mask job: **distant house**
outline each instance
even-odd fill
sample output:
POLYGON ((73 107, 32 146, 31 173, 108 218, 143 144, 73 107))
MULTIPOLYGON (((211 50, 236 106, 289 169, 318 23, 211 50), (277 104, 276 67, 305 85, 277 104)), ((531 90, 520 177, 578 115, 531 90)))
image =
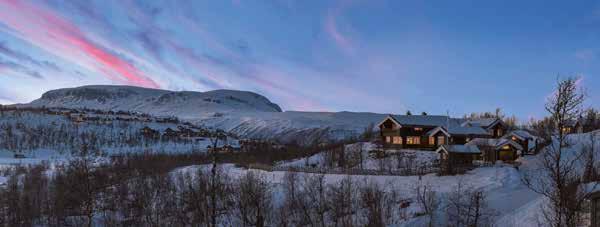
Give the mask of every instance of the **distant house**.
POLYGON ((561 130, 562 130, 564 134, 579 133, 583 133, 583 125, 582 125, 580 120, 568 120, 563 126, 561 130))
POLYGON ((496 139, 494 138, 477 138, 466 144, 470 146, 475 146, 479 148, 482 152, 481 159, 486 162, 495 163, 496 161, 511 162, 517 159, 519 155, 523 152, 523 147, 515 141, 505 138, 496 139))
POLYGON ((176 139, 178 137, 178 133, 174 130, 170 128, 167 128, 162 135, 162 138, 165 139, 176 139))
POLYGON ((390 148, 401 148, 418 149, 435 150, 442 145, 455 144, 466 144, 471 140, 477 138, 498 138, 504 135, 506 131, 506 125, 501 119, 490 119, 472 120, 452 118, 445 116, 421 115, 389 115, 378 124, 381 138, 385 147, 390 148))
POLYGON ((540 142, 540 139, 536 136, 533 135, 529 132, 525 130, 516 130, 511 132, 502 138, 510 139, 516 142, 522 146, 523 150, 523 154, 533 154, 537 149, 538 151, 538 146, 540 142))
POLYGON ((490 134, 491 134, 493 138, 498 138, 504 136, 507 130, 507 126, 505 122, 498 118, 481 118, 483 119, 467 120, 460 125, 463 126, 476 127, 480 127, 484 129, 490 134))
POLYGON ((447 173, 454 173, 458 170, 464 168, 468 168, 472 166, 474 160, 478 160, 481 156, 482 153, 477 146, 471 145, 442 145, 435 151, 440 154, 441 166, 442 172, 447 173))
POLYGON ((147 126, 146 126, 140 130, 142 134, 145 138, 157 139, 160 138, 160 132, 151 128, 147 126))

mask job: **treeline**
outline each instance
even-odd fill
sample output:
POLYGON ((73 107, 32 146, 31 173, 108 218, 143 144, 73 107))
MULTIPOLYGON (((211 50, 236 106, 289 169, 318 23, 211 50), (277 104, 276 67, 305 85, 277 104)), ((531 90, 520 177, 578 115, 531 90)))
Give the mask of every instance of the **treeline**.
MULTIPOLYGON (((593 131, 600 130, 600 112, 593 108, 589 108, 584 110, 577 113, 577 115, 565 120, 564 124, 569 124, 574 126, 579 123, 583 133, 591 132, 593 131)), ((539 120, 531 119, 528 124, 528 127, 539 135, 546 138, 550 138, 550 136, 553 132, 557 131, 557 124, 551 115, 539 120)))
POLYGON ((448 201, 441 201, 444 197, 433 191, 431 186, 416 184, 412 192, 403 195, 394 184, 381 184, 370 181, 358 181, 348 177, 337 180, 327 179, 324 175, 287 173, 279 182, 272 182, 259 173, 250 171, 234 179, 221 168, 187 168, 171 171, 166 168, 153 168, 152 163, 144 165, 141 159, 134 160, 116 159, 109 162, 98 163, 86 158, 79 158, 51 169, 46 164, 8 169, 4 173, 8 179, 4 187, 0 189, 0 226, 383 226, 394 225, 419 215, 433 224, 438 216, 448 212, 449 221, 459 225, 479 226, 488 220, 489 210, 485 205, 485 195, 480 191, 469 191, 461 187, 448 201))
MULTIPOLYGON (((150 137, 145 135, 141 130, 145 124, 141 122, 114 121, 110 124, 95 124, 77 125, 67 119, 63 116, 56 116, 27 111, 8 111, 0 112, 0 135, 3 139, 0 142, 0 150, 7 150, 19 153, 40 149, 48 149, 60 151, 76 152, 84 148, 92 152, 89 153, 102 153, 99 151, 111 148, 118 150, 125 148, 134 148, 142 150, 148 147, 167 146, 174 144, 181 145, 190 145, 195 143, 195 141, 178 137, 150 137)), ((189 146, 191 150, 194 147, 189 146)))

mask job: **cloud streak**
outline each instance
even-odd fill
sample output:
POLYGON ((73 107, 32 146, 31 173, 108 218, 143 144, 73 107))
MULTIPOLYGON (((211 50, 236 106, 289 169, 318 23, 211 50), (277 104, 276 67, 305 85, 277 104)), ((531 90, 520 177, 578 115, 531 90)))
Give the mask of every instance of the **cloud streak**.
POLYGON ((0 42, 0 54, 17 59, 17 60, 29 63, 38 67, 40 67, 56 71, 61 71, 61 70, 55 63, 48 61, 37 60, 23 53, 10 48, 4 42, 0 42))
POLYGON ((0 22, 11 28, 13 33, 17 36, 49 52, 78 63, 85 67, 105 75, 111 79, 133 85, 156 88, 161 87, 130 63, 111 53, 104 47, 97 44, 92 41, 76 26, 55 13, 42 7, 15 0, 5 0, 0 2, 0 22), (87 61, 80 60, 84 56, 87 61))
POLYGON ((333 8, 328 10, 324 22, 324 30, 334 42, 345 54, 353 56, 356 55, 356 48, 353 42, 350 37, 346 35, 341 32, 338 25, 340 17, 347 6, 347 2, 342 2, 342 3, 333 8))
POLYGON ((0 69, 6 69, 23 74, 30 76, 37 79, 43 79, 44 77, 38 72, 20 64, 11 61, 7 61, 0 58, 0 69))

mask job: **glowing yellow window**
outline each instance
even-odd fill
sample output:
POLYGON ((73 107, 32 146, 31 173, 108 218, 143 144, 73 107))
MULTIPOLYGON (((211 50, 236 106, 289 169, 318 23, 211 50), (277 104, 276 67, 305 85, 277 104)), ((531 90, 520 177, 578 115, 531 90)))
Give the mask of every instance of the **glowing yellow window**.
POLYGON ((414 136, 411 136, 407 137, 407 144, 420 144, 420 137, 414 136))
POLYGON ((396 144, 402 144, 402 137, 398 136, 394 136, 393 139, 393 143, 396 144))

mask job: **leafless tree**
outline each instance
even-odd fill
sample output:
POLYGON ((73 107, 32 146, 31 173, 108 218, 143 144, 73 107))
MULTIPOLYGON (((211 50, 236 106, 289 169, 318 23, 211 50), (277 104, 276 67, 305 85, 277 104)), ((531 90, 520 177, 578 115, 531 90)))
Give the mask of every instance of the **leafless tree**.
POLYGON ((301 211, 304 222, 300 225, 317 226, 322 227, 326 226, 326 215, 331 209, 330 204, 328 201, 328 189, 326 184, 324 175, 320 174, 320 175, 305 176, 302 186, 302 190, 298 197, 298 205, 301 211))
POLYGON ((301 221, 301 206, 299 203, 299 195, 302 191, 298 175, 296 172, 285 172, 283 183, 284 197, 280 211, 281 215, 279 215, 280 220, 279 221, 279 226, 297 226, 301 221))
POLYGON ((357 193, 355 184, 349 176, 348 176, 336 184, 330 185, 329 190, 328 200, 331 208, 331 212, 329 214, 334 226, 354 226, 355 224, 353 217, 356 212, 356 197, 357 193))
POLYGON ((542 209, 543 215, 548 224, 555 227, 568 226, 575 226, 579 224, 581 220, 582 208, 584 202, 589 192, 582 189, 582 181, 584 173, 582 166, 586 156, 583 150, 573 146, 567 153, 565 150, 573 145, 564 129, 570 121, 573 121, 579 117, 581 110, 581 106, 585 99, 585 95, 581 88, 577 86, 577 78, 567 78, 558 81, 556 90, 548 100, 545 107, 550 116, 551 121, 556 125, 556 130, 548 132, 554 140, 541 155, 541 165, 539 170, 528 172, 524 178, 524 183, 531 189, 548 199, 549 203, 542 209))
POLYGON ((366 182, 360 186, 360 203, 362 208, 363 208, 366 220, 365 226, 380 227, 387 226, 390 222, 390 220, 393 214, 393 207, 395 204, 395 197, 393 193, 387 192, 378 184, 374 182, 366 182))
POLYGON ((435 226, 434 219, 435 221, 435 212, 438 208, 440 203, 438 196, 433 189, 431 185, 422 183, 420 181, 415 184, 414 191, 416 196, 416 200, 419 205, 423 211, 423 213, 429 217, 429 226, 435 226))
POLYGON ((249 172, 239 180, 236 188, 235 205, 237 215, 243 227, 250 226, 262 227, 266 225, 269 220, 269 215, 271 212, 271 194, 270 187, 266 181, 259 175, 257 175, 252 172, 249 172))

